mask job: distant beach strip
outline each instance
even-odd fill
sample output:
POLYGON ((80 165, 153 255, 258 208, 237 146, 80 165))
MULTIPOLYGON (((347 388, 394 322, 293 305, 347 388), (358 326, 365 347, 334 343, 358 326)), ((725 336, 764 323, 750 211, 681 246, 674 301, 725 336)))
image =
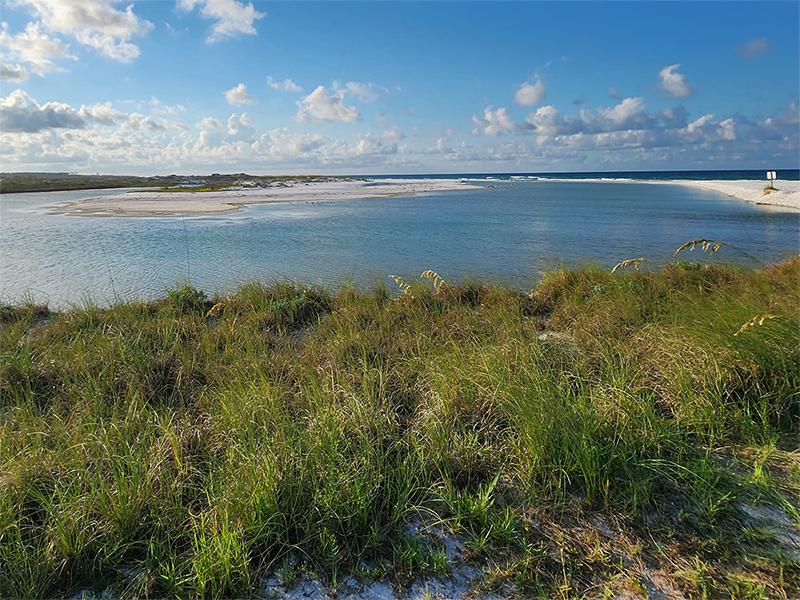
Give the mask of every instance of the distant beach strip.
MULTIPOLYGON (((334 181, 291 184, 258 189, 240 188, 202 192, 168 192, 138 191, 79 200, 55 208, 50 212, 72 216, 111 217, 166 217, 222 214, 236 212, 246 205, 255 204, 289 202, 323 202, 347 199, 392 197, 460 190, 481 187, 480 183, 507 185, 493 180, 421 179, 391 179, 362 181, 334 181)), ((754 180, 625 180, 591 179, 613 183, 641 183, 665 185, 681 185, 720 193, 760 205, 800 210, 800 181, 790 180, 778 181, 771 191, 767 182, 754 180)), ((564 179, 569 182, 582 181, 575 179, 564 179)))
POLYGON ((747 180, 729 181, 682 180, 661 182, 667 184, 677 184, 717 192, 759 205, 790 208, 800 211, 800 181, 792 180, 777 181, 773 190, 766 181, 747 180))
POLYGON ((287 202, 323 202, 348 199, 394 197, 474 188, 476 184, 470 184, 454 179, 378 179, 367 181, 335 181, 300 183, 263 188, 230 188, 219 191, 193 192, 173 192, 139 191, 83 199, 54 208, 51 212, 73 216, 114 217, 162 217, 223 214, 240 211, 244 205, 287 202))

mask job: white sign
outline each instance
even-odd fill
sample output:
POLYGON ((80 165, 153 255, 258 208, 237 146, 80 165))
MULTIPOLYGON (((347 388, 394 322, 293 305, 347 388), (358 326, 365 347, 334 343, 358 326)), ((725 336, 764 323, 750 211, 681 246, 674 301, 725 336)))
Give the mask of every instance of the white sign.
POLYGON ((775 180, 777 179, 776 172, 774 171, 768 171, 767 174, 767 179, 770 180, 775 180))

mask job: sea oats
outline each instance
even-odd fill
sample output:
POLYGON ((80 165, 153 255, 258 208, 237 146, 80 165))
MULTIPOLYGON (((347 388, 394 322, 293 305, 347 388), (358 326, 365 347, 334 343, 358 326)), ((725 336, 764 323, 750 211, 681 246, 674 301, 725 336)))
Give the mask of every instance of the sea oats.
POLYGON ((649 260, 644 258, 637 258, 635 259, 630 259, 624 260, 617 264, 611 271, 612 274, 616 272, 619 269, 624 269, 632 265, 635 270, 639 271, 641 263, 645 262, 649 262, 649 260))

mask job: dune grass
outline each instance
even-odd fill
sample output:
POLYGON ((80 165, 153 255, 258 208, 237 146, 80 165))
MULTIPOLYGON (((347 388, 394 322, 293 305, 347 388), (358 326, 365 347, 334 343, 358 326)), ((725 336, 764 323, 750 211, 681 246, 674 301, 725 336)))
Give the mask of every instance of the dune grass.
POLYGON ((3 598, 43 598, 110 589, 117 597, 244 597, 257 594, 263 576, 295 559, 334 587, 348 573, 387 577, 400 586, 421 572, 447 573, 451 567, 442 548, 408 534, 409 522, 435 522, 465 539, 470 561, 486 566, 483 590, 512 586, 522 594, 546 597, 612 597, 621 591, 646 598, 646 578, 654 572, 691 597, 780 598, 800 592, 799 562, 775 543, 775 532, 747 518, 741 506, 775 505, 798 521, 800 386, 799 260, 793 259, 758 270, 680 262, 654 272, 609 273, 595 268, 550 272, 530 293, 481 283, 447 285, 434 273, 407 283, 401 296, 382 288, 366 292, 347 287, 331 292, 287 284, 246 284, 229 296, 210 299, 193 287, 178 288, 161 301, 51 313, 43 306, 2 307, 0 375, 0 587, 3 598))

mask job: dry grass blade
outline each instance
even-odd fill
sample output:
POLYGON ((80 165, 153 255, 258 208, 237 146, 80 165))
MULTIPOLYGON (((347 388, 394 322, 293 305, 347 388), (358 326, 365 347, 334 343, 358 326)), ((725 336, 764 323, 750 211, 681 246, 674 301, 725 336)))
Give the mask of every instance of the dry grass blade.
POLYGON ((448 288, 449 286, 443 279, 442 277, 435 272, 431 270, 425 270, 420 276, 430 280, 433 284, 435 294, 439 294, 442 287, 448 288))
POLYGON ((697 245, 700 245, 703 252, 709 252, 709 254, 713 254, 723 246, 729 246, 726 243, 719 241, 712 240, 704 238, 699 238, 685 243, 676 250, 674 254, 675 255, 688 248, 690 252, 695 249, 697 245))
POLYGON ((217 315, 223 308, 225 304, 224 302, 218 302, 210 309, 206 312, 206 317, 212 317, 217 315))
POLYGON ((397 283, 403 294, 410 294, 411 287, 402 277, 393 275, 388 276, 397 283))
POLYGON ((641 258, 634 259, 630 259, 624 260, 617 264, 611 271, 612 274, 616 272, 619 269, 623 269, 627 268, 631 266, 636 270, 640 270, 640 264, 646 262, 651 262, 647 259, 641 258))
POLYGON ((738 336, 749 328, 756 325, 762 326, 766 320, 770 320, 778 318, 778 315, 768 314, 763 315, 757 315, 741 326, 741 327, 733 336, 738 336))

